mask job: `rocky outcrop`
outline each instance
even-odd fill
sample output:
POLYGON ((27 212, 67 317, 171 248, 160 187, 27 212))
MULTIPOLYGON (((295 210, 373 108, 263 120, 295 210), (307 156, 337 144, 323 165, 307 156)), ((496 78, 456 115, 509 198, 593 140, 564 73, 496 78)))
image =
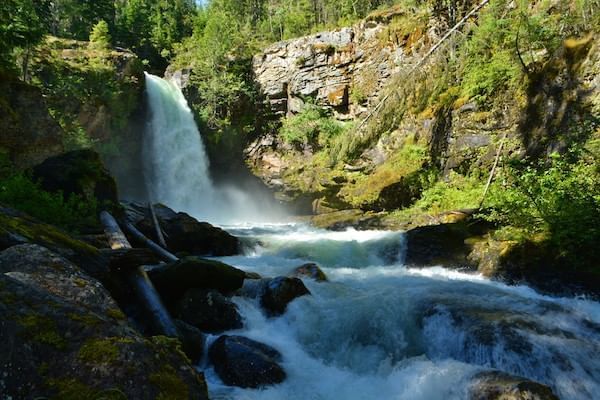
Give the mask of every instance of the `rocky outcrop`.
POLYGON ((286 378, 286 374, 282 367, 278 364, 281 360, 281 354, 274 348, 241 336, 230 336, 224 335, 215 341, 209 351, 209 357, 218 375, 226 385, 248 388, 257 388, 282 382, 286 378))
POLYGON ((421 45, 425 34, 421 32, 407 32, 406 36, 387 42, 382 37, 388 34, 389 21, 396 16, 393 11, 381 19, 370 18, 354 26, 273 44, 254 58, 254 70, 256 79, 273 110, 282 113, 296 113, 302 110, 307 99, 314 99, 318 105, 331 109, 339 119, 350 119, 365 112, 368 102, 376 98, 389 77, 400 69, 411 57, 414 50, 421 45))
POLYGON ((97 201, 99 207, 103 207, 113 210, 118 207, 118 195, 115 181, 105 168, 98 153, 91 150, 78 150, 62 154, 48 159, 33 168, 33 178, 39 181, 43 189, 50 192, 62 192, 66 200, 70 195, 77 195, 88 201, 97 201))
MULTIPOLYGON (((241 246, 239 239, 225 231, 206 222, 200 222, 186 213, 182 212, 177 213, 164 205, 157 203, 154 207, 157 219, 164 234, 167 246, 172 252, 182 252, 195 255, 225 256, 237 254, 240 250, 241 246)), ((129 220, 147 237, 159 243, 150 210, 148 206, 136 203, 129 203, 125 205, 129 220)))
POLYGON ((14 78, 6 76, 0 76, 0 132, 0 155, 4 154, 17 169, 25 169, 43 161, 47 158, 63 152, 63 132, 59 125, 50 115, 47 103, 40 89, 22 82, 14 78))
POLYGON ((527 379, 514 376, 498 371, 488 371, 477 374, 474 378, 470 387, 469 400, 559 400, 549 387, 527 379))

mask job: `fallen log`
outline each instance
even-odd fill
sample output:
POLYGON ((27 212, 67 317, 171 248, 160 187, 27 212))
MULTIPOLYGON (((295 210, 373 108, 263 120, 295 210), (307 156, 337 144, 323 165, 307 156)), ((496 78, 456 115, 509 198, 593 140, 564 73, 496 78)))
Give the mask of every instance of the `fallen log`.
POLYGON ((141 232, 131 223, 126 221, 123 224, 124 229, 137 240, 149 248, 159 256, 165 261, 170 262, 178 261, 180 259, 178 257, 166 250, 150 239, 148 238, 141 232))
MULTIPOLYGON (((143 264, 132 270, 127 275, 140 302, 143 306, 150 319, 152 327, 156 333, 170 337, 179 337, 178 331, 154 286, 146 273, 143 264)), ((110 244, 112 249, 131 249, 131 245, 123 233, 115 219, 108 212, 104 211, 100 214, 100 219, 103 225, 110 244)))
POLYGON ((162 229, 159 222, 153 205, 152 202, 149 202, 149 207, 152 219, 155 229, 156 233, 159 243, 163 248, 167 249, 167 245, 164 237, 162 229))

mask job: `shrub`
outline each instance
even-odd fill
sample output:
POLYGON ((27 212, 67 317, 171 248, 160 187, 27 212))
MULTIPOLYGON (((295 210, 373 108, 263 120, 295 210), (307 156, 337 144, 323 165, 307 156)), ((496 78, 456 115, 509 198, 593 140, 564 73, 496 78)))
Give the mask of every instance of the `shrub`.
POLYGON ((344 132, 348 126, 330 117, 325 110, 313 104, 308 103, 301 112, 296 115, 284 119, 280 133, 285 142, 291 144, 299 144, 308 143, 317 144, 321 146, 327 146, 331 140, 344 132))
POLYGON ((93 201, 84 201, 78 196, 73 195, 64 200, 62 193, 50 193, 43 190, 25 174, 17 174, 0 180, 0 203, 7 205, 24 212, 44 222, 62 227, 70 231, 78 231, 84 228, 97 225, 97 204, 93 201))
POLYGON ((598 243, 600 243, 600 171, 596 160, 592 162, 582 159, 569 163, 569 158, 575 155, 571 153, 563 156, 554 153, 548 162, 530 163, 520 162, 511 164, 501 176, 501 181, 492 188, 488 202, 490 209, 486 217, 490 220, 511 225, 531 233, 543 233, 560 256, 576 263, 583 255, 588 258, 598 254, 598 243))

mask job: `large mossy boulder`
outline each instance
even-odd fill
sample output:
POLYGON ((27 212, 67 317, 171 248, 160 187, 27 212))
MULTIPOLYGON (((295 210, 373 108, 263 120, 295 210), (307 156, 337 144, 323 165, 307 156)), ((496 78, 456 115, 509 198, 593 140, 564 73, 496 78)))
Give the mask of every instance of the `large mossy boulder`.
POLYGON ((84 199, 97 201, 99 206, 110 209, 115 209, 118 205, 118 195, 115 181, 106 169, 98 154, 91 150, 78 150, 65 153, 48 159, 33 168, 33 177, 40 182, 42 189, 51 192, 62 192, 66 199, 72 195, 78 195, 84 199))
POLYGON ((209 357, 217 374, 226 385, 248 388, 256 388, 279 383, 286 379, 286 374, 284 370, 279 364, 282 358, 280 353, 274 348, 241 336, 232 336, 222 335, 211 345, 209 352, 209 357))
POLYGON ((261 305, 269 316, 279 316, 285 312, 289 303, 295 299, 302 296, 311 294, 304 284, 301 279, 294 277, 278 277, 271 278, 247 280, 242 288, 237 294, 246 297, 259 299, 261 305))
MULTIPOLYGON (((182 252, 195 255, 226 256, 238 254, 240 250, 240 240, 222 229, 205 222, 200 222, 184 212, 176 212, 161 203, 154 206, 157 219, 164 234, 167 246, 172 252, 182 252)), ((156 231, 149 207, 136 203, 131 203, 126 205, 128 217, 143 234, 157 242, 156 231)))
POLYGON ((559 400, 550 388, 542 384, 523 378, 511 375, 498 371, 484 371, 474 376, 469 393, 469 400, 559 400))
POLYGON ((225 294, 233 292, 242 287, 245 277, 244 271, 238 269, 218 261, 204 259, 197 257, 185 257, 185 258, 167 265, 161 268, 157 268, 149 271, 149 275, 157 289, 167 302, 177 301, 190 289, 213 289, 225 294))
POLYGON ((149 339, 141 336, 127 322, 123 314, 114 305, 109 293, 96 281, 59 256, 37 246, 7 249, 1 256, 0 293, 0 382, 3 398, 25 399, 36 398, 61 399, 65 400, 88 398, 181 399, 207 399, 208 395, 203 375, 198 373, 179 349, 178 340, 157 337, 149 339), (20 253, 23 258, 20 262, 16 259, 20 253), (82 288, 78 294, 74 285, 82 288), (27 249, 31 255, 23 254, 27 249))
POLYGON ((214 333, 218 333, 243 327, 242 319, 235 304, 216 290, 196 289, 190 289, 184 295, 177 305, 176 310, 177 317, 204 332, 214 333))

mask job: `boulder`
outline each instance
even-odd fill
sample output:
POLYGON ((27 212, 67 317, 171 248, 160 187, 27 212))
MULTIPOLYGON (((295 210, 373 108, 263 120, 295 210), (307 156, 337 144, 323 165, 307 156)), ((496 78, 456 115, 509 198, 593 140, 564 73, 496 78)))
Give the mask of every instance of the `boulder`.
POLYGON ((474 376, 469 392, 469 400, 559 400, 549 387, 527 379, 510 375, 499 371, 485 371, 474 376))
POLYGON ((26 248, 20 247, 3 254, 3 271, 12 270, 0 274, 0 313, 2 320, 0 327, 0 386, 3 398, 25 399, 36 398, 77 399, 81 398, 190 399, 209 399, 203 375, 198 373, 179 349, 178 340, 158 337, 149 339, 142 337, 125 319, 122 313, 105 309, 113 304, 109 293, 73 265, 65 262, 58 256, 36 247, 27 248, 34 253, 30 260, 16 263, 11 269, 8 264, 26 248), (82 296, 78 296, 72 284, 82 286, 82 296), (42 254, 50 258, 44 264, 40 258, 42 254))
POLYGON ((235 304, 216 290, 196 289, 190 289, 184 295, 177 305, 176 312, 177 317, 204 332, 214 333, 218 333, 229 330, 238 329, 243 327, 242 319, 235 304))
POLYGON ((179 333, 179 338, 182 344, 182 348, 184 352, 192 362, 194 364, 198 364, 201 360, 204 354, 204 349, 206 340, 206 336, 197 328, 180 320, 174 320, 175 324, 179 333))
POLYGON ((248 280, 244 282, 244 287, 237 293, 242 296, 259 299, 262 306, 269 316, 277 316, 284 313, 288 304, 295 299, 304 295, 310 294, 310 292, 299 278, 293 277, 278 277, 256 280, 248 280))
POLYGON ((302 265, 295 268, 292 273, 292 276, 297 277, 305 277, 316 280, 321 282, 328 281, 328 278, 318 265, 314 263, 307 263, 302 265))
POLYGON ((42 189, 51 192, 62 192, 65 198, 72 195, 78 195, 87 200, 96 200, 100 206, 110 209, 114 209, 118 207, 117 187, 114 179, 105 168, 98 154, 91 150, 77 150, 49 158, 33 168, 33 177, 40 182, 42 189))
POLYGON ((209 358, 216 372, 223 382, 228 385, 249 388, 253 388, 280 383, 286 378, 286 374, 282 367, 277 363, 281 361, 281 355, 278 351, 271 347, 244 337, 223 335, 214 342, 209 351, 209 358))
MULTIPOLYGON (((168 249, 173 252, 183 252, 195 255, 225 256, 238 254, 241 248, 239 239, 231 235, 222 229, 205 222, 200 222, 184 212, 178 213, 163 205, 157 203, 154 208, 160 226, 163 231, 168 249)), ((145 205, 137 203, 131 203, 126 205, 128 217, 139 230, 145 235, 158 243, 154 223, 149 208, 145 205)))
POLYGON ((175 301, 179 299, 190 289, 198 288, 201 289, 213 289, 225 294, 233 292, 242 287, 244 281, 245 275, 244 271, 238 269, 218 261, 204 259, 196 257, 186 257, 161 268, 157 268, 149 271, 149 275, 158 290, 166 301, 175 301))
POLYGON ((23 283, 60 297, 64 300, 103 315, 119 312, 119 308, 101 284, 95 279, 85 274, 71 262, 43 247, 35 244, 20 244, 0 252, 0 272, 23 283))

